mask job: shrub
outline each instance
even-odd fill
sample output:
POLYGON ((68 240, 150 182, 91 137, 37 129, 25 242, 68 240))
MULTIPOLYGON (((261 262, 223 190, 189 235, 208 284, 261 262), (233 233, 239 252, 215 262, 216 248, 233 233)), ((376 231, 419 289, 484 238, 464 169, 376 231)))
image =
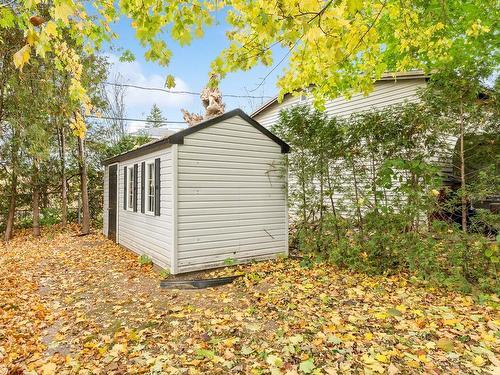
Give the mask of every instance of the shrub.
POLYGON ((170 276, 170 272, 168 270, 162 269, 159 273, 161 279, 166 279, 170 276))
POLYGON ((142 265, 152 265, 153 263, 152 259, 147 255, 143 254, 138 257, 139 264, 142 265))
MULTIPOLYGON (((485 292, 500 293, 500 284, 497 273, 498 264, 500 260, 499 239, 494 242, 479 234, 465 234, 459 228, 440 221, 433 222, 429 232, 419 233, 407 229, 404 214, 393 213, 379 214, 367 214, 363 231, 356 229, 347 230, 340 239, 323 227, 321 236, 318 225, 301 226, 292 233, 291 240, 293 244, 313 258, 327 254, 327 260, 339 266, 370 274, 391 274, 409 271, 420 279, 458 289, 467 293, 477 288, 485 292)), ((334 224, 326 224, 326 228, 334 224)))

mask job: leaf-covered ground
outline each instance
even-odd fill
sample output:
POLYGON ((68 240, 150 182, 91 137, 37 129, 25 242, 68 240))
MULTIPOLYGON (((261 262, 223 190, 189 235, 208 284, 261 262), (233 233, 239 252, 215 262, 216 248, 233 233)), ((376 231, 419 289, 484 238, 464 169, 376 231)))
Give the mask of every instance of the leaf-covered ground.
POLYGON ((231 285, 200 291, 174 291, 159 289, 160 275, 148 266, 140 266, 136 256, 97 235, 76 238, 73 233, 62 233, 52 230, 37 240, 27 235, 17 237, 8 245, 0 245, 0 375, 29 373, 54 374, 93 373, 240 374, 351 374, 412 374, 417 373, 436 374, 499 373, 499 314, 492 303, 479 305, 470 297, 416 285, 401 277, 383 278, 350 273, 323 265, 304 270, 297 261, 280 260, 231 269, 223 272, 245 271, 248 275, 231 285))

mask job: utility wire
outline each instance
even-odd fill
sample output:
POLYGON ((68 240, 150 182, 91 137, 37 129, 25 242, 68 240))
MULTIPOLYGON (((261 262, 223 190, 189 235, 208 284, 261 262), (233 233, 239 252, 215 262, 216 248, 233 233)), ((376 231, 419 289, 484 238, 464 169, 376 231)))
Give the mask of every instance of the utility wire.
POLYGON ((165 124, 186 124, 186 122, 184 121, 178 121, 160 120, 156 120, 138 119, 130 118, 112 117, 104 116, 88 115, 84 117, 91 118, 109 120, 123 121, 142 122, 156 123, 165 124))
POLYGON ((15 3, 15 0, 10 0, 12 1, 9 1, 5 3, 0 4, 0 8, 3 7, 7 7, 15 3))
MULTIPOLYGON (((134 88, 143 90, 152 91, 156 91, 163 92, 171 94, 179 94, 194 95, 198 96, 202 93, 189 91, 184 91, 170 90, 161 88, 153 87, 147 87, 138 85, 121 83, 109 82, 104 82, 104 84, 113 86, 126 87, 134 88)), ((245 95, 227 94, 223 94, 223 97, 239 98, 256 99, 271 98, 271 96, 263 96, 245 95)))

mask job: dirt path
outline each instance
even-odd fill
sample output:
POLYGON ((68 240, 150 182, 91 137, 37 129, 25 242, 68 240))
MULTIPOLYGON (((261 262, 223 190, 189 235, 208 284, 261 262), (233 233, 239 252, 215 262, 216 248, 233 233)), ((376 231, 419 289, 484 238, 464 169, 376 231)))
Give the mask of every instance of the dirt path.
POLYGON ((457 374, 498 372, 499 317, 493 301, 485 305, 476 305, 470 297, 416 286, 401 278, 376 278, 342 272, 328 266, 303 269, 296 262, 287 260, 242 267, 250 275, 231 285, 200 291, 173 291, 159 289, 159 275, 150 267, 140 266, 136 256, 97 235, 78 237, 53 230, 37 241, 29 236, 18 237, 7 246, 0 246, 0 375, 17 369, 46 374, 85 373, 103 374, 148 373, 187 374, 227 373, 278 374, 404 373, 457 374))

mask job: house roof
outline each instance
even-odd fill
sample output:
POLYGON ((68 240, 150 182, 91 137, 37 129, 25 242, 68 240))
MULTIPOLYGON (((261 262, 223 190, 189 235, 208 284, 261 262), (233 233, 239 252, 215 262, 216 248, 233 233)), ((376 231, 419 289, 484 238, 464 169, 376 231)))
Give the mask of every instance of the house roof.
MULTIPOLYGON (((429 77, 421 70, 412 70, 414 71, 402 72, 398 72, 394 73, 388 72, 384 73, 380 78, 376 80, 376 82, 381 81, 392 81, 414 79, 420 79, 429 77)), ((272 105, 278 102, 278 96, 275 96, 260 107, 256 110, 250 115, 252 118, 259 114, 272 105)), ((286 97, 292 94, 285 94, 286 97)))
POLYGON ((149 128, 144 128, 134 132, 130 133, 131 136, 138 136, 145 135, 149 137, 154 139, 158 139, 166 137, 175 133, 175 131, 167 128, 168 127, 147 127, 149 128))
POLYGON ((224 114, 214 118, 206 120, 196 125, 179 131, 166 137, 152 141, 134 149, 107 159, 102 164, 107 165, 117 162, 126 160, 145 155, 152 152, 159 150, 174 144, 183 144, 185 136, 196 132, 226 120, 238 116, 240 117, 280 146, 282 153, 289 153, 289 145, 261 125, 255 120, 238 108, 225 113, 224 114))

